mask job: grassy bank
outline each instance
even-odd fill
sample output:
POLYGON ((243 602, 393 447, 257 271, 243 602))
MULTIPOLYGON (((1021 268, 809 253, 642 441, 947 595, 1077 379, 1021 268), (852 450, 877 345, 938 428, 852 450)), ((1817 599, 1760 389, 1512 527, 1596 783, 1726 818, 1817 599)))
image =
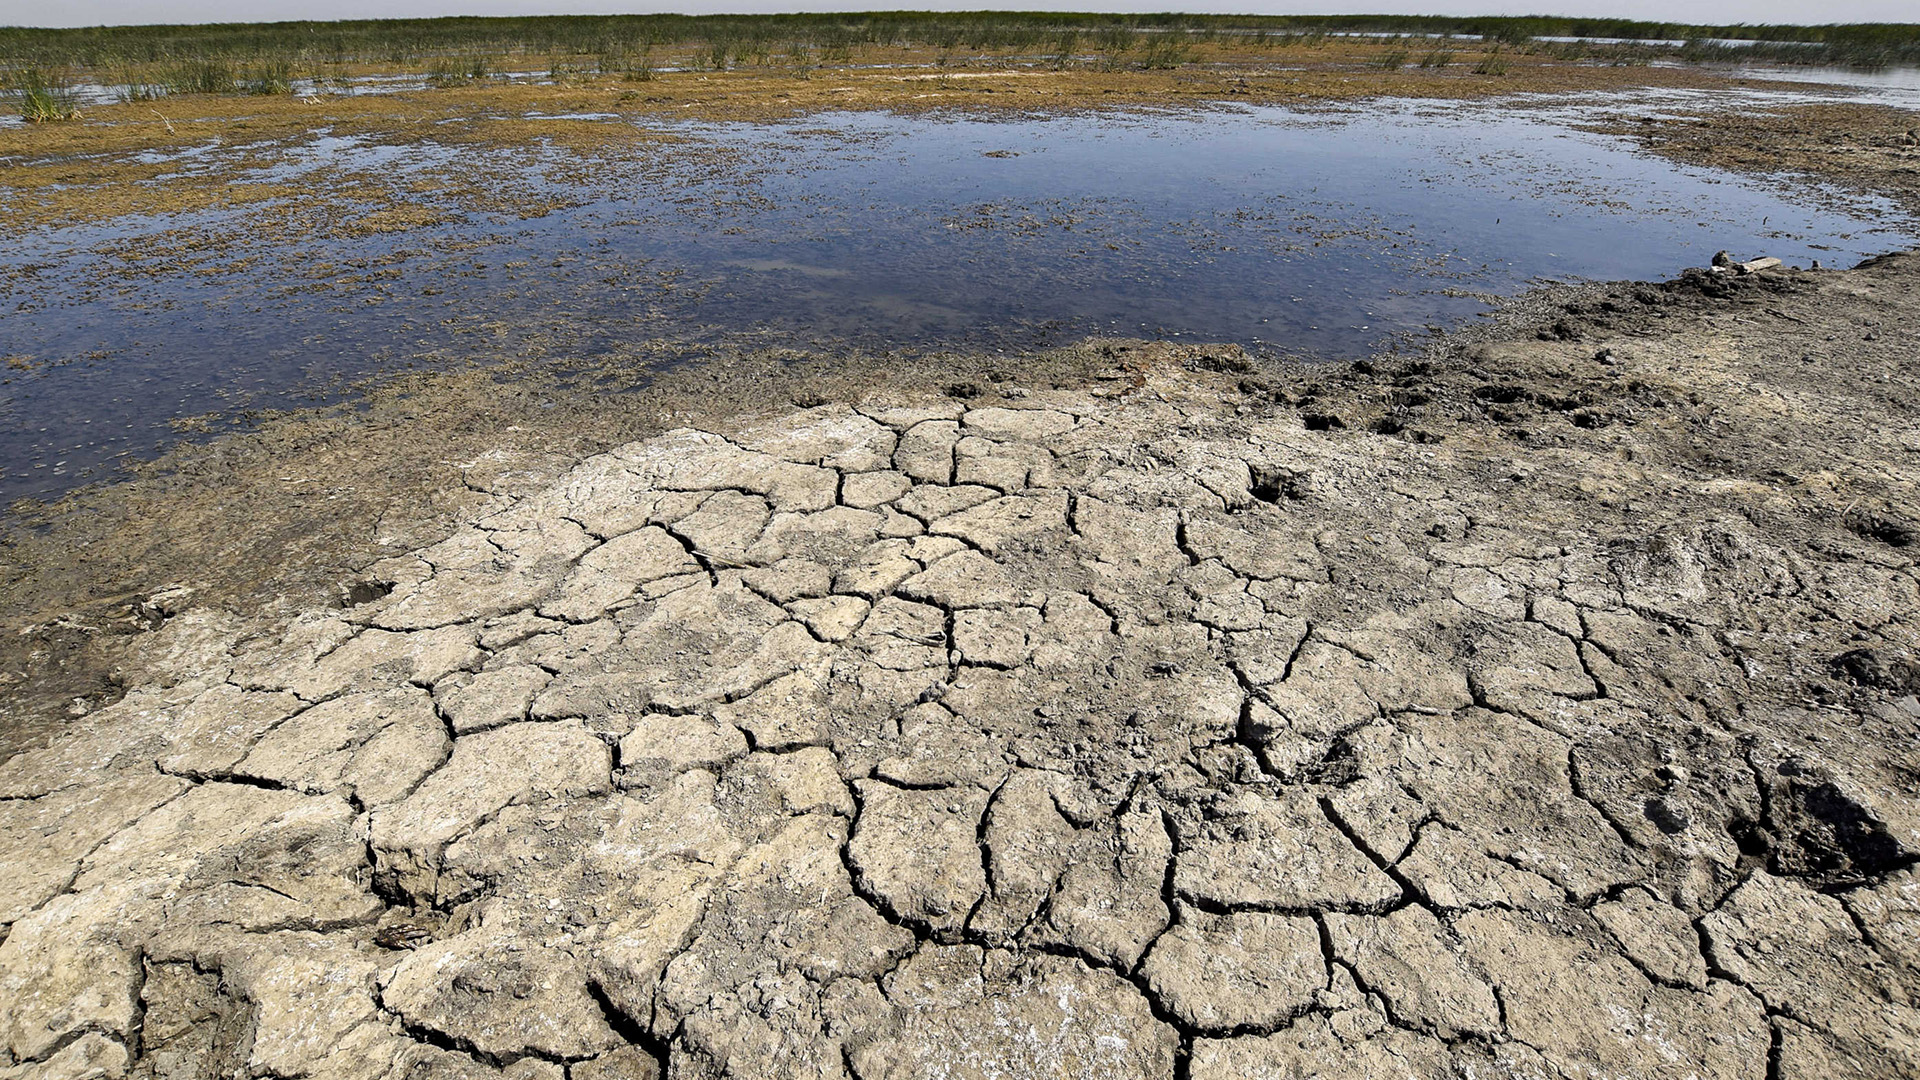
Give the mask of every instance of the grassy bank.
POLYGON ((416 19, 48 29, 0 27, 0 69, 58 72, 86 81, 190 90, 244 88, 277 66, 306 73, 357 68, 471 70, 506 61, 629 73, 643 71, 666 58, 713 67, 844 62, 866 49, 928 49, 958 55, 1014 52, 1119 63, 1188 62, 1190 48, 1215 42, 1260 49, 1313 47, 1339 35, 1455 36, 1513 50, 1542 52, 1560 57, 1634 62, 1657 58, 1718 59, 1753 57, 1795 63, 1879 64, 1920 60, 1920 24, 1860 24, 1819 26, 1703 25, 1604 19, 1368 16, 1236 16, 1001 12, 953 13, 877 12, 751 16, 650 15, 416 19), (1601 43, 1596 39, 1636 39, 1631 43, 1601 43))

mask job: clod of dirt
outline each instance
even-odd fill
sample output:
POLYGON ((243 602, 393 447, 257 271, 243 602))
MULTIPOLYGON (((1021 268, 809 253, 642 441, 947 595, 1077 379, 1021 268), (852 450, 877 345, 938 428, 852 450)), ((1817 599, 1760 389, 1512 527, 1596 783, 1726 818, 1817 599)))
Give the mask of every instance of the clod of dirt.
POLYGON ((1920 530, 1911 521, 1888 514, 1865 511, 1855 511, 1848 514, 1846 521, 1847 527, 1856 534, 1898 548, 1905 548, 1920 540, 1920 530))

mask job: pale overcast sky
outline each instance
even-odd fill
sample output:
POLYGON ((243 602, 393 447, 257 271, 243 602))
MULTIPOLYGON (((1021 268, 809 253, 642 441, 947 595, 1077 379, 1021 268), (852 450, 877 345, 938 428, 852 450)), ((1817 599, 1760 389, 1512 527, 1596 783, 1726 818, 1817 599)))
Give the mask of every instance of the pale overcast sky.
MULTIPOLYGON (((1466 0, 1367 0, 1353 5, 1265 0, 1086 0, 1019 2, 1004 0, 899 0, 864 6, 926 10, 1036 10, 1177 11, 1279 14, 1308 14, 1332 11, 1440 14, 1552 14, 1623 17, 1711 24, 1761 23, 1899 22, 1920 20, 1920 5, 1913 0, 1466 0)), ((698 0, 651 3, 641 0, 241 0, 0 0, 0 25, 68 26, 302 19, 336 19, 464 15, 644 13, 754 13, 854 10, 863 6, 856 0, 698 0)))

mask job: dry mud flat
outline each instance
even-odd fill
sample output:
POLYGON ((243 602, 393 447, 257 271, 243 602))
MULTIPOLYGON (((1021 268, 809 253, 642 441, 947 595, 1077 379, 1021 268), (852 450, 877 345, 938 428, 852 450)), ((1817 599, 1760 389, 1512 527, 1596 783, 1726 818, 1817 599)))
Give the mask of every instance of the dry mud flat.
POLYGON ((1186 369, 1236 367, 1231 355, 1114 348, 1126 377, 1094 390, 825 405, 748 427, 675 431, 587 459, 543 492, 499 497, 444 542, 372 566, 357 605, 277 620, 189 609, 130 641, 126 697, 0 765, 0 844, 10 876, 0 909, 0 1076, 635 1077, 1882 1077, 1920 1073, 1920 907, 1913 495, 1919 259, 1900 255, 1842 274, 1767 273, 1578 292, 1522 336, 1272 384, 1186 369))

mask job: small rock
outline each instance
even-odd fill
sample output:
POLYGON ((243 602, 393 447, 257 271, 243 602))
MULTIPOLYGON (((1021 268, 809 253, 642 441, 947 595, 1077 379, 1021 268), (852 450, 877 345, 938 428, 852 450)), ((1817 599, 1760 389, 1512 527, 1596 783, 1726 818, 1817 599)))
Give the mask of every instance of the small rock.
POLYGON ((374 944, 381 948, 391 950, 413 950, 434 939, 432 931, 428 926, 410 922, 400 922, 377 929, 373 938, 374 944))

